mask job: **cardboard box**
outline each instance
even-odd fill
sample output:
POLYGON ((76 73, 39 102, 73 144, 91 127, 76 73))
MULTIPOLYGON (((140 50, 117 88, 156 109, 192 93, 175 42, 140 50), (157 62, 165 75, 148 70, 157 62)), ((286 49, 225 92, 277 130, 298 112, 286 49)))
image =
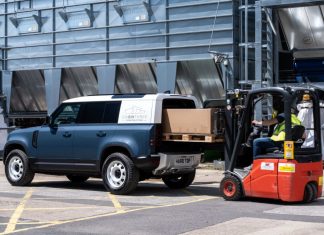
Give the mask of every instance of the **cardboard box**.
POLYGON ((196 134, 213 134, 213 115, 214 109, 163 109, 162 124, 164 133, 175 133, 196 134))

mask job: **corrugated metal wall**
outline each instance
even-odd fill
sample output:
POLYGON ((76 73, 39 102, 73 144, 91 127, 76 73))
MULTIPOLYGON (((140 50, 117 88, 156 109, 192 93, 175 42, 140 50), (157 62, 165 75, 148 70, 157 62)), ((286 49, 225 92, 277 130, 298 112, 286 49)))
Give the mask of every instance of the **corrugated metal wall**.
MULTIPOLYGON (((147 13, 141 1, 134 0, 130 1, 98 1, 92 0, 66 1, 63 7, 63 1, 39 0, 16 1, 10 0, 5 4, 3 0, 0 3, 0 28, 1 44, 6 44, 8 54, 6 58, 8 70, 19 70, 37 68, 85 66, 103 64, 121 64, 155 60, 182 60, 208 58, 208 47, 214 18, 218 4, 218 0, 169 0, 153 0, 149 1, 152 14, 149 20, 145 17, 147 13), (114 6, 125 6, 129 5, 130 10, 125 10, 120 17, 114 6), (9 23, 5 24, 5 10, 7 6, 7 18, 9 23), (32 2, 32 9, 23 9, 29 7, 28 2, 32 2), (94 16, 91 20, 88 15, 88 10, 94 16), (7 25, 7 34, 4 32, 7 25), (7 43, 3 42, 7 38, 7 43)), ((233 50, 233 1, 221 0, 219 7, 212 49, 232 54, 233 50)))
MULTIPOLYGON (((0 42, 3 54, 1 69, 5 71, 32 71, 36 74, 42 74, 44 70, 50 70, 56 68, 63 68, 61 74, 60 101, 76 96, 98 93, 98 81, 95 70, 96 66, 105 65, 117 65, 115 77, 116 83, 114 92, 158 92, 158 75, 156 71, 157 65, 162 62, 173 61, 177 63, 177 91, 181 93, 188 93, 195 94, 202 99, 219 97, 224 95, 220 76, 214 66, 208 49, 228 54, 232 59, 236 52, 235 40, 236 30, 234 7, 237 1, 225 0, 123 0, 115 1, 83 0, 0 0, 0 42), (217 11, 216 26, 212 25, 217 11)), ((11 94, 12 98, 10 104, 15 106, 16 102, 21 103, 10 110, 20 110, 24 107, 26 111, 34 111, 35 107, 30 110, 28 105, 22 106, 22 102, 17 102, 22 97, 16 97, 18 88, 13 87, 11 94)), ((30 80, 28 72, 23 72, 24 83, 28 86, 30 80)), ((16 86, 15 82, 18 73, 14 72, 11 85, 16 86)), ((36 109, 41 110, 46 109, 46 105, 38 105, 36 109)))

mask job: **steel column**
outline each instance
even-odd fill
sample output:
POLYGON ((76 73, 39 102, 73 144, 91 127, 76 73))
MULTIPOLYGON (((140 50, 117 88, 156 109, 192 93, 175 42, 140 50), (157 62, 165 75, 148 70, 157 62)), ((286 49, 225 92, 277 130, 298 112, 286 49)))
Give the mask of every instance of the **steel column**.
POLYGON ((249 56, 248 53, 249 53, 248 46, 249 41, 248 34, 248 0, 245 0, 245 4, 244 21, 245 32, 244 35, 245 44, 244 51, 244 78, 245 82, 248 82, 248 66, 249 62, 248 57, 249 56))
POLYGON ((9 113, 10 107, 10 102, 12 86, 13 72, 9 71, 2 71, 2 82, 3 94, 6 98, 6 103, 7 113, 9 113))
POLYGON ((7 50, 8 44, 8 14, 7 16, 8 10, 8 0, 6 0, 5 3, 5 8, 4 25, 4 30, 5 28, 4 37, 5 35, 4 42, 4 48, 2 48, 3 52, 2 53, 2 68, 3 70, 7 70, 8 68, 8 63, 7 59, 8 55, 8 48, 7 50))
POLYGON ((261 88, 262 74, 262 12, 260 4, 260 1, 256 1, 255 4, 255 81, 254 88, 261 88))
POLYGON ((157 63, 157 78, 158 92, 161 93, 168 91, 171 93, 173 93, 175 92, 176 82, 177 62, 163 62, 165 63, 159 62, 161 63, 157 63))
MULTIPOLYGON (((261 88, 262 78, 262 63, 263 65, 262 58, 262 11, 260 3, 260 1, 256 1, 255 4, 255 80, 253 86, 252 84, 252 89, 254 89, 261 88)), ((262 107, 260 102, 256 105, 255 119, 260 120, 262 119, 262 107)))
POLYGON ((278 84, 279 82, 279 48, 281 41, 280 43, 279 28, 279 19, 278 14, 276 11, 273 15, 274 19, 273 20, 275 23, 275 29, 277 33, 278 34, 274 37, 273 50, 273 82, 274 84, 278 84))
POLYGON ((2 151, 3 150, 7 139, 8 133, 8 125, 6 124, 5 117, 4 113, 5 113, 3 109, 0 106, 0 151, 2 151))
MULTIPOLYGON (((54 69, 56 66, 56 45, 57 47, 56 42, 56 31, 55 33, 56 29, 56 12, 57 11, 53 10, 52 15, 52 28, 53 26, 52 31, 53 29, 52 36, 52 43, 53 41, 52 50, 53 55, 52 60, 52 65, 54 69)), ((53 0, 52 5, 53 9, 54 8, 56 7, 55 0, 53 0)))
POLYGON ((109 65, 105 66, 100 66, 96 67, 98 83, 98 88, 99 94, 111 94, 115 92, 116 74, 116 70, 117 66, 115 65, 109 65))
POLYGON ((59 104, 61 79, 62 70, 60 69, 47 69, 49 70, 44 70, 45 84, 46 95, 47 109, 47 114, 51 114, 59 104))

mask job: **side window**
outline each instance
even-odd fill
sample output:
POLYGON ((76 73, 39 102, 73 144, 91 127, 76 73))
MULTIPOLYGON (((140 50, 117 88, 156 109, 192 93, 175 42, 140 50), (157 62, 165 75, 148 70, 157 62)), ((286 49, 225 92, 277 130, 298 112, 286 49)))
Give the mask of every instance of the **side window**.
POLYGON ((118 123, 119 111, 120 111, 121 101, 114 101, 112 102, 107 102, 106 104, 106 108, 105 110, 103 122, 106 123, 118 123))
POLYGON ((57 125, 62 124, 68 124, 75 123, 80 109, 80 104, 65 104, 67 105, 63 105, 62 107, 55 116, 53 120, 53 124, 57 125))
POLYGON ((303 137, 304 141, 301 146, 301 148, 314 148, 315 146, 315 142, 317 138, 315 138, 314 119, 314 113, 313 102, 312 97, 308 94, 305 93, 302 97, 297 104, 297 108, 298 112, 297 116, 300 121, 301 121, 301 125, 304 126, 305 130, 303 137))
POLYGON ((196 108, 193 100, 183 99, 164 99, 163 102, 163 109, 186 109, 190 108, 192 109, 196 108))
POLYGON ((105 108, 105 103, 103 102, 92 102, 83 104, 82 103, 81 110, 77 123, 101 123, 105 108))

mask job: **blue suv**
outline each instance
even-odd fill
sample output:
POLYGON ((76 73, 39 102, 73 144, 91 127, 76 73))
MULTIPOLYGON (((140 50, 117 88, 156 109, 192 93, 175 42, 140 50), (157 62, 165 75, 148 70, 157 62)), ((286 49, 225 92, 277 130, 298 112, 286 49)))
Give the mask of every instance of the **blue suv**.
POLYGON ((74 183, 83 183, 90 177, 101 177, 107 190, 115 194, 128 194, 135 189, 139 181, 154 177, 162 178, 165 184, 171 188, 181 188, 189 186, 193 182, 195 175, 195 170, 200 161, 201 155, 199 146, 191 143, 185 143, 162 141, 163 109, 170 108, 192 109, 196 107, 197 102, 194 97, 168 94, 161 94, 141 95, 109 95, 80 97, 64 101, 47 119, 46 124, 36 127, 15 130, 9 134, 4 151, 4 160, 6 177, 13 186, 24 186, 32 182, 35 173, 66 175, 69 180, 74 183))

